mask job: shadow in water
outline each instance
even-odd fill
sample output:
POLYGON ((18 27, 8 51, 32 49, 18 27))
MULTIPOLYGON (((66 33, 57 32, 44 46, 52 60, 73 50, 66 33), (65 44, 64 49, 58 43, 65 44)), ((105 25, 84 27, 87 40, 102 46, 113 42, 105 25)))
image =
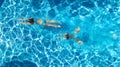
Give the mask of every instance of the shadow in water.
POLYGON ((36 64, 32 62, 27 60, 23 61, 20 61, 17 60, 9 62, 6 63, 2 66, 0 67, 37 67, 37 65, 36 64))

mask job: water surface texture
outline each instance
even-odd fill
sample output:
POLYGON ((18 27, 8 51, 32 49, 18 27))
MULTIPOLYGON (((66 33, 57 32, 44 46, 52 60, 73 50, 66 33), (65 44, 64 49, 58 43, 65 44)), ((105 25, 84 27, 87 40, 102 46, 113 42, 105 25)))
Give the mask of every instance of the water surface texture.
POLYGON ((0 66, 3 67, 120 67, 120 0, 4 0, 0 0, 0 53, 0 66), (36 24, 32 25, 23 25, 18 23, 18 19, 21 18, 32 18, 30 17, 37 18, 41 18, 53 20, 57 20, 61 22, 62 22, 62 27, 58 29, 49 27, 44 27, 36 24), (81 45, 77 44, 74 40, 66 40, 62 37, 58 37, 57 35, 59 34, 63 34, 67 32, 72 33, 74 29, 79 26, 80 30, 77 36, 84 43, 81 45))

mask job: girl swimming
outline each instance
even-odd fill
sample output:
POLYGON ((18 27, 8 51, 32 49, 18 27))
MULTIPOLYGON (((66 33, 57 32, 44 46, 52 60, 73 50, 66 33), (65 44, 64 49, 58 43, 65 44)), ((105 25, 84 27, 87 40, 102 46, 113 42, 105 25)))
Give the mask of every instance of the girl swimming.
POLYGON ((22 19, 18 19, 19 21, 19 23, 24 24, 31 25, 35 23, 42 25, 47 26, 58 28, 62 27, 59 25, 63 24, 59 22, 54 20, 44 20, 40 19, 35 22, 34 18, 24 18, 22 19), (25 22, 20 22, 22 21, 27 21, 25 22))

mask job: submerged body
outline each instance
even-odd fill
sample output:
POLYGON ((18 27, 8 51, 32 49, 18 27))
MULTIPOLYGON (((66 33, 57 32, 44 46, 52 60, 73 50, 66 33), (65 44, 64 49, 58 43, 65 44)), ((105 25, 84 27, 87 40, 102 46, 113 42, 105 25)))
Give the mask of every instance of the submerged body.
POLYGON ((60 27, 61 23, 60 22, 53 20, 44 20, 40 19, 36 21, 35 20, 34 18, 22 18, 24 19, 19 19, 19 23, 24 24, 31 25, 36 23, 44 26, 48 26, 56 28, 60 28, 61 26, 60 27), (20 22, 24 20, 25 20, 27 21, 25 22, 20 22))
POLYGON ((83 44, 83 41, 80 40, 76 37, 75 37, 78 32, 79 32, 80 28, 81 27, 77 27, 77 29, 76 27, 73 34, 68 33, 68 32, 62 35, 58 35, 61 37, 63 37, 67 40, 74 39, 76 42, 77 43, 81 45, 83 44))

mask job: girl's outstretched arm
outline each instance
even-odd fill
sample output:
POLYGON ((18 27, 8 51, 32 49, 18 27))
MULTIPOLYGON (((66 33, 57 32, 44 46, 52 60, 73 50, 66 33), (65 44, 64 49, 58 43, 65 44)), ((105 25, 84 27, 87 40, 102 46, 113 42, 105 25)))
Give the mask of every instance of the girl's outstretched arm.
POLYGON ((75 35, 76 34, 80 31, 80 27, 78 26, 74 31, 75 35))

